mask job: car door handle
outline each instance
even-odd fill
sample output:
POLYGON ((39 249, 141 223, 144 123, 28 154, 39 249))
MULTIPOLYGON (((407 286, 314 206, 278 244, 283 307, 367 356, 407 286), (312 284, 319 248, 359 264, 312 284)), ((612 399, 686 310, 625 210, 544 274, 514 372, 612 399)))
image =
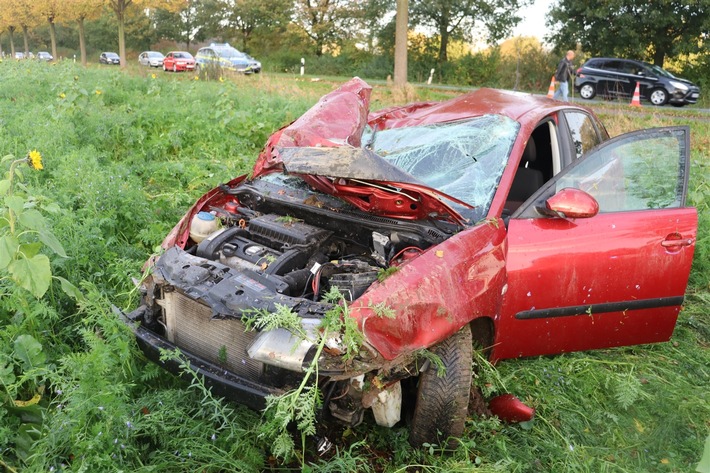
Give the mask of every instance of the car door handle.
POLYGON ((693 243, 693 239, 666 239, 661 242, 661 245, 665 248, 682 247, 689 246, 693 243))

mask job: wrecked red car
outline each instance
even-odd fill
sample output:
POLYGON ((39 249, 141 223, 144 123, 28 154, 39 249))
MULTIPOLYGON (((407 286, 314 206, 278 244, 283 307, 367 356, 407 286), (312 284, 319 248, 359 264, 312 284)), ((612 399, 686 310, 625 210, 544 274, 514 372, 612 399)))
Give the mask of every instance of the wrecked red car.
MULTIPOLYGON (((461 434, 467 414, 474 343, 493 360, 665 341, 671 337, 684 296, 696 239, 697 211, 685 206, 689 166, 689 128, 675 127, 638 131, 611 139, 597 117, 585 108, 524 94, 483 89, 443 102, 419 103, 369 112, 370 86, 356 78, 324 97, 300 119, 271 135, 250 176, 241 176, 208 192, 192 207, 163 242, 164 253, 148 262, 140 306, 127 316, 144 351, 156 360, 160 349, 179 348, 216 393, 258 409, 268 395, 284 393, 299 383, 307 366, 317 362, 322 414, 356 426, 370 407, 378 424, 392 427, 399 419, 403 399, 414 404, 409 439, 415 445, 461 434), (338 336, 329 339, 324 350, 288 329, 251 330, 254 319, 283 309, 297 315, 305 331, 317 335, 319 324, 334 303, 325 296, 336 288, 362 338, 353 353, 338 336)), ((498 411, 522 421, 531 414, 505 398, 496 401, 498 411)), ((179 372, 177 362, 161 361, 166 368, 179 372)))

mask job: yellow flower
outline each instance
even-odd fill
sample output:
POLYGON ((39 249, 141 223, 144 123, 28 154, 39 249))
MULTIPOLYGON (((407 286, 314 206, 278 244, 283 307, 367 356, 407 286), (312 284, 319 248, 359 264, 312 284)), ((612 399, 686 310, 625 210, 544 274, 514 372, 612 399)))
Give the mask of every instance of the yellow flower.
POLYGON ((75 75, 74 77, 74 81, 78 81, 79 79, 79 77, 75 75))
POLYGON ((156 74, 154 73, 152 74, 151 75, 152 79, 156 79, 156 74))
POLYGON ((199 79, 199 76, 195 76, 194 79, 196 81, 200 80, 199 79))
POLYGON ((37 150, 33 150, 28 153, 27 160, 28 164, 35 170, 43 170, 42 158, 41 154, 37 150))
POLYGON ((224 82, 224 78, 222 77, 220 77, 219 80, 220 82, 224 82))
POLYGON ((66 96, 63 92, 59 94, 59 98, 64 99, 66 96))
POLYGON ((101 95, 102 93, 102 91, 97 89, 95 91, 96 96, 97 95, 101 95))

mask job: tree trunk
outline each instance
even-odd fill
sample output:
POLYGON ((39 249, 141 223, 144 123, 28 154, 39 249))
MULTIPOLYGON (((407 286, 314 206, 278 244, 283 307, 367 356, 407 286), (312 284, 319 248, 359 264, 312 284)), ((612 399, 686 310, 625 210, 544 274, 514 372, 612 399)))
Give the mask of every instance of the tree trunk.
POLYGON ((408 21, 408 0, 397 0, 396 27, 394 66, 394 86, 405 86, 407 82, 407 43, 408 21))
POLYGON ((79 39, 81 62, 84 67, 88 66, 87 65, 87 59, 86 50, 85 37, 84 18, 80 17, 77 21, 79 29, 79 39))
POLYGON ((449 28, 450 22, 448 16, 445 12, 442 12, 443 17, 439 25, 440 42, 440 46, 438 56, 438 63, 441 64, 447 62, 448 58, 447 51, 449 39, 449 28))
POLYGON ((447 62, 448 60, 447 50, 449 38, 449 34, 447 30, 443 29, 440 36, 440 47, 438 55, 438 63, 441 64, 447 62))
POLYGON ((660 67, 663 67, 665 56, 665 50, 657 45, 655 45, 654 60, 654 65, 656 65, 660 67))
POLYGON ((118 16, 118 37, 119 45, 120 67, 125 68, 126 64, 126 60, 125 53, 126 55, 125 42, 125 25, 123 11, 118 16))
POLYGON ((49 19, 50 33, 52 56, 56 59, 54 60, 58 59, 57 53, 56 42, 56 26, 52 18, 50 21, 49 19))
POLYGON ((10 42, 11 54, 11 58, 13 58, 14 60, 15 54, 14 35, 14 29, 8 29, 9 36, 10 42))
POLYGON ((22 26, 23 33, 24 45, 24 50, 25 56, 27 59, 29 55, 28 36, 28 27, 25 25, 22 26))

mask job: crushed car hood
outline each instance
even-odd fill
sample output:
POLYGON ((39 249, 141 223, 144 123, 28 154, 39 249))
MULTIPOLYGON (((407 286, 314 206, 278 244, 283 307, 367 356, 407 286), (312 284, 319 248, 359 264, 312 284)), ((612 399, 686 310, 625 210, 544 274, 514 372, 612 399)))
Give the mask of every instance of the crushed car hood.
POLYGON ((459 225, 465 225, 469 222, 451 207, 450 202, 471 209, 468 204, 437 190, 427 187, 405 171, 389 163, 375 153, 362 147, 361 139, 368 124, 368 118, 371 87, 359 78, 354 78, 339 88, 323 97, 318 103, 293 123, 273 134, 260 154, 254 168, 254 179, 272 172, 285 172, 299 174, 313 187, 347 201, 361 210, 388 217, 422 220, 432 218, 450 221, 459 225))

